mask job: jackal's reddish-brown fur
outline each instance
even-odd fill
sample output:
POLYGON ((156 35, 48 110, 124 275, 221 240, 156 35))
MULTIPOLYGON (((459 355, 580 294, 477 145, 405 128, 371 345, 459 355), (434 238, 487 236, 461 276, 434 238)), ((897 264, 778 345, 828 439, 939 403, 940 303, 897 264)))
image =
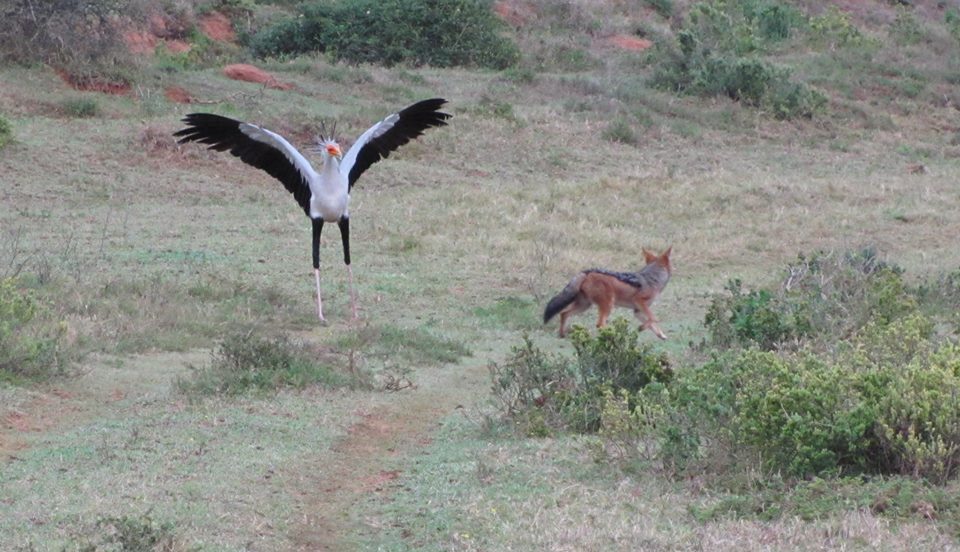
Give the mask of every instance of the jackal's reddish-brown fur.
POLYGON ((597 328, 604 326, 611 312, 615 306, 632 308, 636 317, 642 321, 641 329, 649 328, 661 339, 667 338, 657 325, 657 321, 650 309, 650 305, 663 290, 669 280, 671 272, 670 255, 672 248, 667 248, 660 256, 643 248, 643 254, 647 264, 640 271, 631 273, 617 272, 601 269, 590 269, 583 271, 573 278, 564 289, 547 304, 544 314, 544 324, 559 312, 561 317, 559 333, 561 337, 565 336, 567 319, 571 316, 587 310, 595 303, 599 309, 597 328))

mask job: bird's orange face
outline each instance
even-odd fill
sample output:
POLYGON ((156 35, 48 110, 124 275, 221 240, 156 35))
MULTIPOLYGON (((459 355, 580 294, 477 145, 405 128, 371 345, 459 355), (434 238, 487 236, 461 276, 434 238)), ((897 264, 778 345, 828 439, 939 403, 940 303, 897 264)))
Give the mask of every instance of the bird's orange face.
POLYGON ((338 158, 338 159, 342 157, 342 153, 340 148, 337 144, 333 143, 327 143, 325 147, 326 151, 330 156, 338 158))

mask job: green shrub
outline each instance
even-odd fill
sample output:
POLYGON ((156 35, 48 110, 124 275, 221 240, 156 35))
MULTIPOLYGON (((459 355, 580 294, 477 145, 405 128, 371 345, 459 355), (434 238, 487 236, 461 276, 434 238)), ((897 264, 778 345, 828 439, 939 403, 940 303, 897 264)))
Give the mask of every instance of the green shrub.
POLYGON ((756 346, 763 350, 771 350, 781 347, 787 340, 795 340, 805 337, 811 330, 808 322, 801 313, 795 312, 784 302, 768 290, 743 291, 741 279, 730 280, 725 288, 731 296, 717 297, 709 305, 704 321, 712 345, 722 347, 747 346, 756 346))
POLYGON ((789 69, 775 66, 759 57, 766 45, 788 39, 795 29, 805 26, 805 19, 796 9, 779 3, 733 2, 712 1, 696 3, 691 9, 688 18, 676 35, 676 44, 657 45, 661 58, 654 71, 652 82, 655 86, 681 93, 709 96, 724 95, 751 106, 767 108, 776 118, 786 119, 812 117, 820 112, 826 104, 826 97, 802 83, 792 81, 789 69))
POLYGON ((939 483, 944 483, 956 474, 960 459, 960 347, 949 345, 906 366, 900 374, 890 382, 890 386, 879 406, 880 411, 877 430, 881 448, 896 473, 924 478, 939 483))
POLYGON ((20 378, 36 379, 61 375, 65 372, 68 362, 64 341, 66 326, 64 322, 56 319, 52 311, 32 293, 18 288, 16 280, 12 278, 0 279, 0 380, 16 380, 20 378))
POLYGON ((63 101, 61 105, 65 113, 70 116, 84 118, 89 117, 93 117, 99 114, 99 105, 95 99, 83 97, 84 98, 73 98, 63 101))
POLYGON ((733 370, 739 374, 739 387, 736 394, 734 422, 742 442, 760 450, 767 467, 774 471, 783 470, 789 475, 799 477, 836 473, 843 468, 864 469, 870 444, 868 434, 875 420, 875 412, 870 404, 865 404, 857 390, 855 376, 839 367, 814 356, 784 357, 770 352, 746 351, 735 360, 733 370))
POLYGON ((917 313, 890 324, 869 328, 855 345, 845 368, 853 367, 862 375, 864 396, 876 404, 877 416, 874 432, 876 456, 874 469, 883 473, 893 473, 921 477, 937 483, 943 483, 956 474, 960 455, 960 348, 954 343, 936 343, 932 321, 917 313))
POLYGON ((897 44, 904 45, 908 45, 915 44, 921 41, 926 34, 921 24, 915 16, 905 6, 898 6, 896 18, 890 28, 890 30, 897 44))
POLYGON ((95 528, 90 528, 89 533, 97 533, 92 537, 87 537, 81 542, 75 542, 76 549, 81 551, 114 550, 121 552, 169 552, 175 550, 174 524, 167 522, 156 522, 148 513, 141 516, 106 516, 97 520, 95 528))
POLYGON ((306 4, 300 17, 284 20, 259 32, 251 40, 250 47, 254 54, 261 57, 317 51, 330 53, 335 59, 356 63, 431 65, 442 67, 457 66, 475 66, 502 69, 515 63, 519 57, 517 47, 499 34, 501 25, 486 2, 479 0, 343 0, 333 4, 317 2, 306 4))
POLYGON ((576 385, 576 374, 568 360, 558 355, 545 353, 534 345, 528 336, 524 334, 523 345, 513 347, 509 358, 503 364, 489 363, 492 396, 499 412, 515 423, 522 433, 538 436, 547 435, 555 428, 563 426, 562 412, 576 385))
POLYGON ((707 363, 681 371, 660 396, 645 397, 649 387, 639 394, 637 402, 649 401, 647 411, 657 413, 652 434, 658 439, 663 464, 679 473, 731 465, 730 471, 751 470, 750 458, 760 458, 765 473, 781 473, 794 478, 848 474, 908 475, 940 484, 955 476, 960 458, 960 347, 951 342, 938 342, 933 321, 916 311, 889 321, 878 315, 832 351, 791 353, 750 350, 719 355, 707 363))
POLYGON ((254 391, 268 392, 287 387, 300 388, 313 384, 330 385, 342 384, 342 378, 327 367, 319 364, 304 345, 292 342, 286 337, 267 338, 256 335, 251 331, 233 333, 227 336, 213 354, 210 365, 202 368, 192 367, 192 376, 178 379, 177 386, 182 393, 194 396, 219 395, 236 395, 254 391))
POLYGON ((833 343, 838 335, 850 335, 871 322, 884 324, 917 311, 919 307, 916 296, 908 290, 902 276, 902 269, 879 260, 875 251, 868 248, 857 252, 838 253, 818 252, 808 256, 802 255, 787 267, 783 282, 779 288, 742 291, 742 282, 733 279, 725 288, 729 295, 714 298, 707 310, 705 324, 712 346, 722 348, 755 346, 765 350, 796 346, 805 341, 814 340, 833 343))
POLYGON ((654 9, 660 16, 667 18, 671 17, 674 9, 673 0, 645 0, 645 3, 654 9))
POLYGON ((960 42, 960 11, 956 8, 952 7, 947 9, 944 15, 944 22, 951 35, 956 41, 960 42))
POLYGON ((810 29, 815 39, 830 50, 840 47, 851 47, 864 46, 868 41, 859 29, 851 22, 848 14, 842 11, 835 6, 831 6, 824 14, 811 18, 809 22, 810 29))
POLYGON ((755 28, 755 33, 764 40, 775 42, 786 40, 795 34, 797 30, 806 28, 807 24, 805 17, 799 10, 789 4, 773 3, 761 3, 748 10, 748 18, 753 21, 755 28))
POLYGON ((630 124, 622 119, 619 119, 608 124, 602 133, 602 137, 607 140, 613 142, 627 144, 636 144, 638 140, 636 133, 630 124))
POLYGON ((604 328, 600 328, 595 336, 591 336, 583 326, 575 326, 571 332, 570 339, 576 353, 578 374, 582 388, 596 387, 603 383, 615 389, 622 389, 633 392, 641 389, 652 382, 665 382, 671 380, 672 372, 666 354, 653 354, 649 344, 639 345, 639 332, 631 328, 627 320, 622 318, 617 318, 604 328))
POLYGON ((705 318, 712 345, 733 349, 701 365, 684 369, 655 396, 648 385, 633 399, 655 415, 655 422, 630 426, 656 438, 664 466, 678 473, 711 470, 718 475, 752 471, 751 458, 761 458, 764 473, 780 473, 795 478, 853 473, 913 476, 940 484, 955 476, 960 459, 960 346, 942 337, 943 326, 921 310, 922 301, 941 301, 957 294, 951 273, 936 282, 913 289, 906 285, 900 268, 881 261, 871 249, 841 255, 818 253, 790 265, 781 289, 743 292, 739 280, 727 286, 731 296, 714 299, 705 318))
POLYGON ((332 15, 330 7, 319 4, 308 4, 303 7, 303 12, 300 17, 292 17, 281 19, 261 30, 251 37, 247 45, 253 54, 258 57, 277 57, 302 53, 326 51, 326 47, 323 41, 325 26, 332 15))
POLYGON ((4 148, 8 143, 12 141, 13 136, 12 127, 11 123, 0 113, 0 149, 4 148))
MULTIPOLYGON (((666 355, 652 353, 650 345, 638 345, 639 334, 625 319, 618 318, 592 336, 581 326, 574 326, 570 336, 575 350, 575 359, 544 353, 533 345, 529 337, 525 337, 523 346, 514 348, 511 356, 504 364, 490 364, 493 396, 499 411, 529 434, 548 434, 556 429, 595 433, 601 426, 602 412, 611 395, 632 397, 650 383, 670 381, 672 374, 666 355)), ((629 406, 631 410, 637 406, 631 402, 629 406)))

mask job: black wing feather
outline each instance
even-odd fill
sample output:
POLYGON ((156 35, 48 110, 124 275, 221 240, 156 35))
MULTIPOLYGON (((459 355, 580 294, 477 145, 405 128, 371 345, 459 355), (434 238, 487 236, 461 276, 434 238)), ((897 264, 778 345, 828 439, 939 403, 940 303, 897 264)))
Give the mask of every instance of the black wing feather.
POLYGON ((379 136, 372 139, 360 149, 355 162, 349 173, 348 181, 351 188, 364 171, 377 161, 388 157, 390 153, 411 140, 423 134, 427 128, 447 125, 446 120, 452 116, 437 110, 448 101, 441 98, 433 98, 416 103, 398 112, 398 120, 390 129, 379 136))
POLYGON ((173 134, 180 144, 191 141, 209 145, 208 149, 219 151, 227 151, 249 165, 263 170, 281 182, 291 194, 309 217, 311 192, 308 184, 295 165, 279 150, 272 146, 249 137, 240 130, 241 122, 230 118, 208 113, 191 113, 182 120, 189 126, 173 134))

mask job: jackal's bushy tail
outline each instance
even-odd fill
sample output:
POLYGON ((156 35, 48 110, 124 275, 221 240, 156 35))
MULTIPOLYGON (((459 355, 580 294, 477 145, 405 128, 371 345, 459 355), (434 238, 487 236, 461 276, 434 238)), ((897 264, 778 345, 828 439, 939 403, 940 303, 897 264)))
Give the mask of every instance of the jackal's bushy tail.
POLYGON ((586 273, 582 272, 570 280, 570 281, 564 289, 550 300, 546 306, 544 313, 544 323, 546 323, 552 318, 575 300, 580 290, 579 289, 586 273))

